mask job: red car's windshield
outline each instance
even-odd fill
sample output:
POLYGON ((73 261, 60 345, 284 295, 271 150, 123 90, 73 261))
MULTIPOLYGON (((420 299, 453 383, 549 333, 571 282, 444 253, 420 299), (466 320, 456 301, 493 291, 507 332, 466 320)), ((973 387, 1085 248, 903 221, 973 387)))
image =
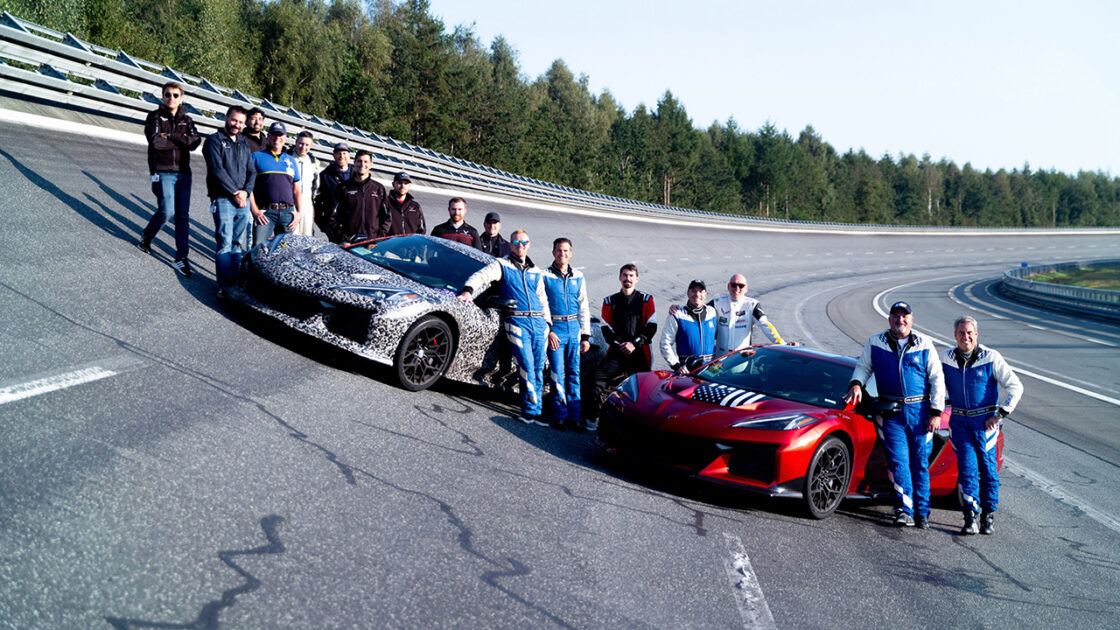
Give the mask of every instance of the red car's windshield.
POLYGON ((762 347, 750 349, 734 353, 711 363, 692 376, 702 379, 771 396, 827 408, 842 409, 844 405, 842 398, 848 387, 854 366, 843 361, 762 347))

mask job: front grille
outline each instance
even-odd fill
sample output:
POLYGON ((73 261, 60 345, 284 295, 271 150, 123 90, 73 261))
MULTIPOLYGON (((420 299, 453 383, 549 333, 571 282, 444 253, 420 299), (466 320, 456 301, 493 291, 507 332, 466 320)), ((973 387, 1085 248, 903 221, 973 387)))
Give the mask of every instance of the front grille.
POLYGON ((774 444, 766 444, 746 443, 736 445, 728 464, 728 472, 735 476, 749 478, 768 485, 774 483, 776 453, 778 446, 774 444))
POLYGON ((686 470, 694 474, 699 473, 721 454, 712 440, 676 433, 661 432, 617 412, 613 407, 608 405, 604 407, 600 423, 599 432, 606 442, 623 451, 648 457, 656 463, 686 470))
POLYGON ((275 284, 270 281, 254 268, 250 267, 251 271, 247 284, 247 290, 250 295, 270 308, 295 318, 303 320, 321 311, 323 308, 318 299, 275 284))
POLYGON ((370 321, 372 315, 369 311, 345 306, 338 306, 330 311, 326 321, 326 325, 329 331, 361 344, 367 343, 369 337, 370 321))

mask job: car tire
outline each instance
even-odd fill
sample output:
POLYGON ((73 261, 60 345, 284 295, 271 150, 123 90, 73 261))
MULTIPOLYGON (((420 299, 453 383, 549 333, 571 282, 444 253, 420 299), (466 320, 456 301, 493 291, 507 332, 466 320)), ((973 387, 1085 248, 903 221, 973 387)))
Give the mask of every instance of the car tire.
POLYGON ((405 390, 412 391, 423 390, 433 385, 446 371, 452 360, 454 351, 454 339, 450 328, 446 322, 439 318, 429 316, 418 321, 409 328, 399 344, 395 354, 394 363, 398 379, 405 390))
POLYGON ((824 439, 818 446, 809 464, 804 483, 803 495, 809 515, 816 519, 823 519, 831 515, 846 496, 852 473, 852 460, 850 451, 844 441, 837 437, 831 436, 824 439))

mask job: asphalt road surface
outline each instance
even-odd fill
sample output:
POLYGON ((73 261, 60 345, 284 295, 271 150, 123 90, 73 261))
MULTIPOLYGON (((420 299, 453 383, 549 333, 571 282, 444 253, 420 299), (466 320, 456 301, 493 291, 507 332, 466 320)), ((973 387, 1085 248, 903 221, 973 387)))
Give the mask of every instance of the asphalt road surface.
MULTIPOLYGON (((465 195, 473 225, 490 209, 502 213, 505 231, 524 227, 534 241, 529 255, 547 264, 551 239, 565 234, 576 244, 573 261, 588 277, 593 309, 617 287, 618 266, 635 261, 662 314, 696 277, 718 291, 733 272, 743 272, 784 337, 850 355, 886 323, 879 309, 899 298, 914 304, 917 329, 950 340, 953 318, 967 312, 979 318, 981 341, 1001 350, 1023 378, 1027 394, 1006 428, 1007 450, 996 536, 959 537, 960 516, 952 505, 936 504, 929 532, 888 527, 889 505, 848 501, 827 521, 807 520, 795 504, 748 496, 618 464, 592 446, 589 436, 522 425, 511 419, 514 399, 448 384, 413 394, 396 387, 390 372, 220 305, 215 298, 212 227, 205 198, 203 161, 196 155, 191 240, 195 277, 184 280, 170 266, 174 245, 168 226, 148 257, 132 246, 154 208, 142 145, 0 122, 0 628, 570 627, 574 628, 1117 627, 1120 623, 1120 412, 1120 327, 1010 302, 993 285, 1001 271, 1020 263, 1120 256, 1117 234, 875 235, 751 231, 633 221, 465 195)), ((430 226, 442 221, 449 192, 417 184, 430 226)))

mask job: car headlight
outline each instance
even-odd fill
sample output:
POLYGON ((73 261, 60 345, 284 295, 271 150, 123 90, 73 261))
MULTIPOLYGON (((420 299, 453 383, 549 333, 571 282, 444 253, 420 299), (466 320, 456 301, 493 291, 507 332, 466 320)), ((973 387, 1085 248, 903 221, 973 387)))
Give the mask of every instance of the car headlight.
POLYGON ((401 288, 389 287, 382 287, 362 285, 335 285, 328 288, 335 290, 340 290, 358 294, 364 297, 376 299, 382 301, 393 301, 398 302, 407 301, 421 298, 418 294, 406 290, 401 288))
POLYGON ((771 416, 754 418, 738 422, 732 425, 733 428, 743 428, 769 430, 792 430, 802 428, 810 425, 820 420, 820 418, 805 414, 787 414, 783 415, 771 416))

